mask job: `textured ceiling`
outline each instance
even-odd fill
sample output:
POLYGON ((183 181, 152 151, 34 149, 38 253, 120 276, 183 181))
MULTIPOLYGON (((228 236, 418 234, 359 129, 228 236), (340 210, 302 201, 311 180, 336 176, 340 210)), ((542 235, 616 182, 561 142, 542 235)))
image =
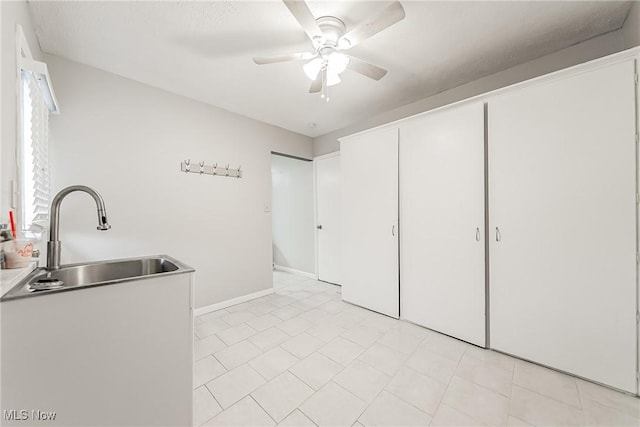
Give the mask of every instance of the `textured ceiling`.
MULTIPOLYGON (((632 2, 603 1, 589 2, 555 1, 512 2, 402 1, 407 16, 404 20, 353 48, 350 53, 390 71, 383 79, 377 82, 348 70, 342 74, 343 83, 330 88, 331 102, 327 103, 308 92, 310 82, 303 72, 301 63, 285 63, 257 66, 251 57, 311 50, 311 43, 283 3, 275 1, 146 2, 119 2, 29 1, 41 47, 44 51, 111 72, 312 137, 338 129, 371 116, 533 59, 622 27, 632 2)), ((348 29, 384 7, 387 2, 371 1, 311 1, 308 5, 315 16, 334 15, 343 20, 348 29)))

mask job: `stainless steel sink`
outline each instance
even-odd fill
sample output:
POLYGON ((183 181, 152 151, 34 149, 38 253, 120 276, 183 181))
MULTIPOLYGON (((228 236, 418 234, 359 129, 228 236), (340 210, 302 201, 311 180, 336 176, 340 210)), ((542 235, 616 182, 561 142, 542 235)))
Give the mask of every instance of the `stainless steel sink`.
POLYGON ((157 256, 104 261, 66 265, 62 265, 59 269, 50 271, 45 268, 39 268, 35 270, 2 297, 2 301, 30 296, 40 295, 83 288, 93 286, 105 285, 154 277, 195 271, 192 268, 166 255, 157 256))

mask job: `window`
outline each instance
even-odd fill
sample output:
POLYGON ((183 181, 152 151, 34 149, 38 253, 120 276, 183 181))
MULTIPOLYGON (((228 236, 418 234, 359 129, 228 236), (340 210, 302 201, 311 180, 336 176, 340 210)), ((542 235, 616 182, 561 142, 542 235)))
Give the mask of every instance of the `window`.
POLYGON ((58 112, 57 103, 51 86, 46 64, 32 59, 21 28, 18 28, 18 38, 20 45, 18 56, 21 87, 19 93, 19 100, 20 122, 17 158, 18 164, 19 200, 19 223, 22 231, 31 232, 41 231, 48 224, 50 198, 48 152, 49 112, 58 112))
POLYGON ((21 156, 20 163, 22 167, 20 172, 21 194, 21 222, 23 230, 29 230, 36 226, 45 226, 49 216, 49 193, 48 146, 48 121, 49 111, 44 102, 42 93, 32 72, 22 70, 22 131, 21 156))

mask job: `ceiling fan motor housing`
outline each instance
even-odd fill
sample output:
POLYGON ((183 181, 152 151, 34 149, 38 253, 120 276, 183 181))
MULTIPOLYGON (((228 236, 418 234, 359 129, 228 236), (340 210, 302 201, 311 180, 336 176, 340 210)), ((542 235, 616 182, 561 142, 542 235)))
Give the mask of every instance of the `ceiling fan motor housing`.
POLYGON ((323 38, 314 37, 314 46, 318 49, 325 47, 337 48, 338 40, 345 34, 346 28, 343 21, 333 16, 324 16, 316 19, 316 21, 323 34, 323 38))

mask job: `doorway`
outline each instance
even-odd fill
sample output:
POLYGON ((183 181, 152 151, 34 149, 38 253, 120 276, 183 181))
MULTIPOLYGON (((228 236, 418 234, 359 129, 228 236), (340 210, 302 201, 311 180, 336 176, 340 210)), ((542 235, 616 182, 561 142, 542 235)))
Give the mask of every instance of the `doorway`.
POLYGON ((316 217, 317 269, 318 279, 327 282, 335 284, 341 284, 342 271, 341 258, 341 219, 340 160, 339 151, 322 156, 314 158, 314 162, 316 193, 316 217))
POLYGON ((313 161, 278 153, 272 152, 271 161, 271 178, 272 190, 271 194, 273 263, 274 269, 302 275, 316 279, 315 259, 313 161))

